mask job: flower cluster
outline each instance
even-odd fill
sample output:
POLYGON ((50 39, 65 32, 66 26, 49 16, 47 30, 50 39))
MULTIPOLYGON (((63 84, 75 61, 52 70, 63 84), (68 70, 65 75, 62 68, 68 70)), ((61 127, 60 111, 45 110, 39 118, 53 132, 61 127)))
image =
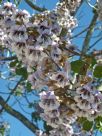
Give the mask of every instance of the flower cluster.
POLYGON ((60 113, 59 113, 58 109, 60 105, 56 97, 57 96, 55 96, 53 91, 47 91, 49 92, 44 92, 40 93, 40 100, 41 100, 39 104, 41 108, 45 109, 44 110, 44 113, 41 114, 41 116, 46 122, 47 120, 47 124, 53 126, 51 127, 56 127, 54 128, 58 127, 58 124, 57 124, 59 120, 60 113))
POLYGON ((16 9, 15 5, 11 4, 12 3, 6 2, 0 9, 1 13, 0 14, 0 23, 1 29, 0 31, 1 43, 15 52, 18 58, 18 60, 22 61, 24 63, 28 70, 28 72, 32 72, 33 71, 33 67, 41 67, 40 64, 44 59, 47 56, 51 56, 52 60, 56 61, 56 63, 60 63, 59 62, 62 58, 63 54, 68 56, 68 53, 61 50, 61 46, 63 46, 63 45, 67 48, 68 48, 72 45, 70 39, 71 31, 75 26, 76 28, 77 23, 76 19, 72 17, 69 13, 67 9, 63 8, 63 3, 58 5, 55 10, 51 11, 46 11, 42 13, 31 18, 29 13, 28 12, 24 10, 20 10, 16 9), (66 28, 66 33, 65 30, 62 29, 66 28), (65 34, 63 34, 64 31, 65 34))
POLYGON ((41 100, 39 104, 40 106, 44 111, 45 112, 41 113, 41 117, 47 122, 47 125, 50 125, 53 129, 54 127, 54 129, 50 131, 50 136, 61 136, 63 135, 68 136, 66 135, 71 136, 73 133, 73 129, 71 125, 69 124, 73 124, 71 123, 75 122, 76 118, 74 117, 70 117, 70 116, 68 117, 64 115, 66 114, 61 113, 62 108, 59 102, 57 97, 54 95, 54 91, 50 90, 45 92, 44 90, 41 94, 40 92, 40 100, 41 100))
POLYGON ((68 9, 70 13, 72 13, 76 11, 76 7, 77 9, 81 2, 81 0, 61 0, 64 4, 65 2, 65 6, 67 6, 67 10, 68 9))
MULTIPOLYGON (((28 80, 31 84, 33 89, 41 91, 40 96, 40 100, 39 105, 42 109, 43 112, 40 115, 44 121, 54 129, 50 132, 49 136, 72 136, 74 133, 73 129, 72 124, 76 121, 77 117, 85 117, 89 120, 93 120, 102 113, 102 99, 99 91, 95 90, 97 89, 92 86, 92 75, 89 73, 87 74, 82 83, 81 78, 78 83, 76 78, 73 84, 73 79, 70 62, 69 58, 76 49, 73 45, 71 39, 72 31, 77 25, 77 20, 72 15, 82 0, 69 0, 65 2, 58 3, 55 9, 51 11, 45 11, 39 14, 30 16, 28 12, 24 10, 18 10, 14 4, 8 2, 0 7, 0 44, 14 52, 17 56, 18 60, 22 62, 26 67, 29 74, 28 80), (42 91, 45 89, 47 91, 42 91)), ((47 136, 47 134, 40 133, 42 134, 38 134, 42 136, 47 136)))
POLYGON ((88 120, 93 121, 97 116, 102 114, 102 105, 101 107, 102 101, 102 97, 100 92, 96 90, 95 90, 90 86, 92 85, 87 85, 89 84, 85 85, 81 87, 77 88, 76 92, 77 94, 74 98, 74 99, 76 103, 74 104, 72 104, 72 108, 75 112, 75 114, 79 117, 86 117, 88 120))

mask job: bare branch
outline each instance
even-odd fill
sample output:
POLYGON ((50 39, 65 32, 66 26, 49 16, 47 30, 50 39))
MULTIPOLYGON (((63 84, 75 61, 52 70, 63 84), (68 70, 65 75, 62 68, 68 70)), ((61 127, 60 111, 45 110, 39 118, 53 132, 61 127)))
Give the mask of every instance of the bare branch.
POLYGON ((89 28, 88 26, 87 28, 86 28, 77 34, 71 37, 71 39, 76 38, 80 35, 86 32, 89 28))
POLYGON ((29 0, 25 0, 25 1, 31 8, 40 12, 42 12, 48 9, 45 8, 42 8, 37 6, 34 4, 32 4, 34 3, 29 0))
POLYGON ((17 59, 17 57, 16 56, 12 56, 10 57, 0 57, 0 61, 9 61, 17 59))
POLYGON ((93 43, 88 49, 88 51, 92 48, 99 42, 102 40, 102 37, 101 37, 93 43))
POLYGON ((0 104, 5 110, 5 111, 20 121, 28 128, 29 128, 34 134, 37 129, 38 131, 38 127, 37 127, 31 122, 22 114, 14 109, 6 103, 4 99, 0 96, 0 104))
MULTIPOLYGON (((8 102, 15 91, 22 80, 22 77, 17 83, 15 87, 13 88, 6 100, 5 103, 9 103, 8 102)), ((4 108, 3 106, 0 110, 0 114, 4 109, 4 108)))
POLYGON ((92 36, 94 27, 96 23, 98 17, 97 13, 95 13, 91 22, 89 26, 89 28, 86 35, 82 48, 82 55, 85 55, 88 50, 91 37, 92 36))

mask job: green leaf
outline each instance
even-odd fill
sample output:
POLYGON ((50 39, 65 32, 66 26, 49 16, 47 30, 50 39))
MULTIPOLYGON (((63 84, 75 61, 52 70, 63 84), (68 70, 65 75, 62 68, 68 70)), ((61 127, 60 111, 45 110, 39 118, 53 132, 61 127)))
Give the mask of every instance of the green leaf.
POLYGON ((79 119, 78 117, 78 122, 82 124, 86 121, 86 118, 84 117, 80 117, 79 119))
POLYGON ((32 86, 31 83, 27 82, 26 85, 27 92, 28 90, 30 92, 32 90, 31 87, 32 86))
POLYGON ((98 116, 95 120, 95 121, 96 127, 95 125, 96 129, 97 129, 102 132, 102 116, 98 116))
POLYGON ((17 68, 18 66, 18 68, 22 66, 22 62, 20 61, 19 60, 16 66, 17 68))
POLYGON ((93 124, 94 123, 87 120, 83 123, 83 129, 87 131, 88 131, 92 128, 93 124))
POLYGON ((16 61, 12 61, 9 65, 11 67, 15 67, 18 62, 18 60, 14 60, 16 61))
POLYGON ((88 119, 84 117, 80 117, 82 118, 79 118, 78 122, 82 125, 83 129, 83 130, 88 131, 92 128, 93 124, 93 122, 86 120, 88 119))
POLYGON ((71 67, 72 71, 76 72, 74 73, 79 73, 85 62, 84 62, 81 60, 75 60, 77 61, 72 61, 71 63, 71 67))
POLYGON ((16 73, 17 75, 21 75, 24 79, 27 79, 28 76, 27 69, 24 67, 20 68, 16 68, 16 73))
POLYGON ((96 66, 93 73, 94 77, 98 78, 102 78, 102 65, 98 65, 100 66, 96 66))
POLYGON ((0 0, 0 5, 2 2, 2 0, 0 0))
POLYGON ((0 129, 0 136, 4 136, 5 134, 5 129, 6 128, 2 127, 0 129))
POLYGON ((99 116, 95 119, 96 123, 101 121, 102 123, 102 116, 99 116))

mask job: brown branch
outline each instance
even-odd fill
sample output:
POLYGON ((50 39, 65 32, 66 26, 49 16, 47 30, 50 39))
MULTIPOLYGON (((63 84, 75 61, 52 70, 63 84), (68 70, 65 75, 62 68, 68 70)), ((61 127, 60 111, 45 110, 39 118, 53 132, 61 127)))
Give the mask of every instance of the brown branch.
POLYGON ((92 48, 99 42, 102 40, 102 37, 101 37, 93 43, 88 49, 88 51, 92 48))
POLYGON ((81 56, 81 54, 80 53, 75 51, 62 46, 59 48, 63 50, 64 49, 68 51, 70 53, 77 56, 81 56))
POLYGON ((22 114, 16 110, 14 109, 6 103, 4 99, 0 96, 0 105, 4 108, 6 112, 14 117, 20 121, 22 122, 20 123, 22 123, 34 133, 35 133, 36 130, 38 130, 38 126, 37 128, 33 123, 28 120, 28 118, 27 118, 22 114))
MULTIPOLYGON (((10 93, 9 94, 9 95, 6 100, 5 103, 9 103, 8 102, 15 91, 22 80, 22 77, 17 83, 10 93)), ((4 109, 4 108, 3 106, 0 110, 0 114, 4 109)))
POLYGON ((34 4, 32 4, 34 3, 29 0, 25 0, 25 1, 31 8, 40 12, 42 12, 48 9, 45 8, 42 8, 37 6, 34 4))
POLYGON ((0 57, 0 61, 9 61, 17 59, 17 56, 13 56, 9 57, 0 57))
POLYGON ((85 55, 88 50, 91 37, 93 33, 94 27, 96 23, 98 17, 97 13, 97 11, 94 15, 92 20, 89 26, 89 28, 86 35, 82 48, 82 55, 85 55))
POLYGON ((86 28, 77 34, 71 37, 71 39, 76 38, 87 31, 89 28, 88 26, 87 28, 86 28))

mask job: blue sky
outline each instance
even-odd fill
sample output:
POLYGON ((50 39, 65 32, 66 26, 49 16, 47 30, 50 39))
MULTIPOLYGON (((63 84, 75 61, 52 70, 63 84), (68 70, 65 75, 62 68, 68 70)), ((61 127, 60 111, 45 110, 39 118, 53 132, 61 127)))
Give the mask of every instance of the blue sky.
MULTIPOLYGON (((10 136, 33 136, 35 135, 20 122, 13 117, 5 113, 4 117, 6 122, 7 120, 10 124, 10 136)), ((84 7, 86 6, 84 5, 78 13, 77 15, 78 17, 78 22, 80 22, 79 29, 78 29, 74 32, 76 33, 80 31, 89 24, 90 20, 90 19, 92 16, 92 12, 89 6, 84 7), (85 12, 88 11, 90 12, 85 12)), ((43 6, 48 9, 50 9, 54 8, 55 5, 58 0, 37 0, 37 3, 38 5, 43 7, 43 6)), ((35 12, 23 1, 25 0, 22 0, 21 4, 20 4, 19 8, 28 10, 31 13, 35 12)), ((76 39, 73 41, 76 45, 80 47, 81 43, 82 45, 83 39, 81 38, 77 39, 76 41, 76 39)), ((1 85, 3 90, 7 90, 7 89, 6 86, 5 88, 6 84, 3 80, 1 81, 0 79, 0 87, 1 85)), ((15 106, 16 110, 21 111, 21 110, 18 105, 15 106)), ((102 136, 102 134, 98 134, 97 136, 102 136)), ((13 97, 12 100, 13 102, 13 97)), ((100 47, 100 44, 99 45, 100 47)), ((40 124, 41 126, 41 123, 40 124)))

